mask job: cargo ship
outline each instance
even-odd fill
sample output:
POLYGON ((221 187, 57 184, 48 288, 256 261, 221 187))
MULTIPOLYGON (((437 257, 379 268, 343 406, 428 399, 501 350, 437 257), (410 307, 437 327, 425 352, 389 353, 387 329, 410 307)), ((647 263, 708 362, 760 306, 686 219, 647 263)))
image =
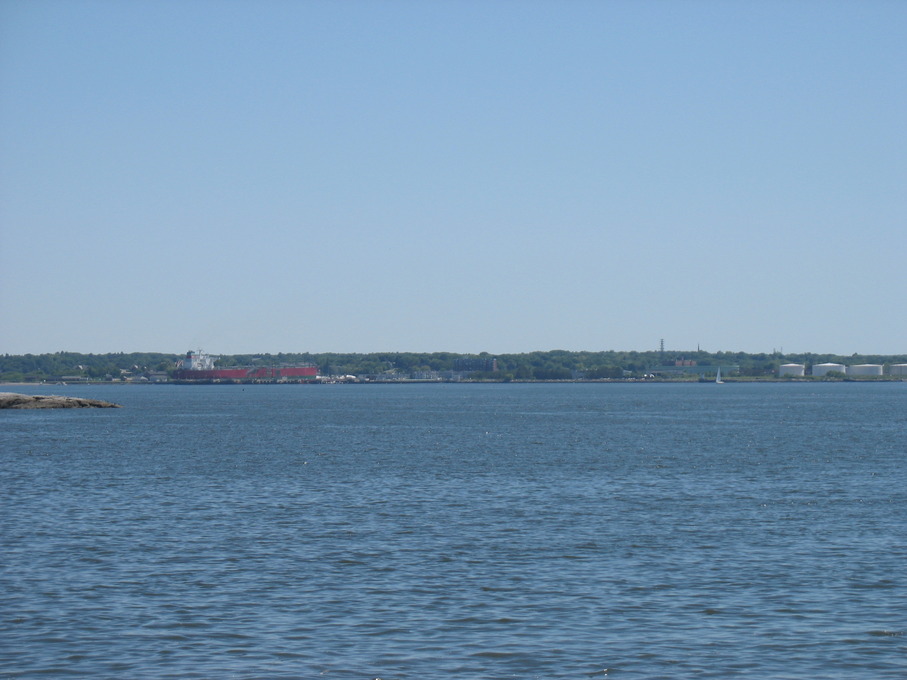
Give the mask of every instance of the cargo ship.
POLYGON ((274 366, 264 367, 258 366, 248 367, 216 368, 214 364, 219 357, 210 356, 200 351, 189 351, 184 358, 179 361, 173 375, 173 380, 220 381, 261 381, 266 382, 291 381, 311 381, 317 378, 317 366, 312 365, 274 366))

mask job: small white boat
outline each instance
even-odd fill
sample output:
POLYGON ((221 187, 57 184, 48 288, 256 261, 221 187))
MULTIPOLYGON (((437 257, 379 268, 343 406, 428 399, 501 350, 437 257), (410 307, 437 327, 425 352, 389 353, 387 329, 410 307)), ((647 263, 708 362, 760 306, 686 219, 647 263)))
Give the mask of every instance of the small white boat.
POLYGON ((717 372, 716 379, 716 381, 715 379, 716 384, 724 384, 721 378, 721 369, 719 365, 717 372))

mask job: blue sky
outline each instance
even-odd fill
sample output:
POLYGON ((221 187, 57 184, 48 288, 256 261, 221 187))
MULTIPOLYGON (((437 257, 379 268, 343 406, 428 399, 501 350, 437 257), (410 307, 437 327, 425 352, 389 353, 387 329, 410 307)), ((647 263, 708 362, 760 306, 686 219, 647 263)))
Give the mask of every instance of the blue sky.
POLYGON ((332 351, 489 351, 656 349, 661 338, 670 349, 856 353, 907 353, 907 2, 530 1, 171 1, 1 0, 0 5, 0 353, 181 351, 199 347, 217 353, 332 351))

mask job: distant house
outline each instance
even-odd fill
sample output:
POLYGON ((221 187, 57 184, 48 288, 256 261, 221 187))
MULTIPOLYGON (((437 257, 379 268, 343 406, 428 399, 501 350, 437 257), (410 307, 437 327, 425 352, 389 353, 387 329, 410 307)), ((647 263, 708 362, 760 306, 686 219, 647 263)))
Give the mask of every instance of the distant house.
POLYGON ((454 360, 453 370, 459 372, 494 372, 498 371, 498 366, 496 358, 485 356, 471 355, 467 355, 454 360))

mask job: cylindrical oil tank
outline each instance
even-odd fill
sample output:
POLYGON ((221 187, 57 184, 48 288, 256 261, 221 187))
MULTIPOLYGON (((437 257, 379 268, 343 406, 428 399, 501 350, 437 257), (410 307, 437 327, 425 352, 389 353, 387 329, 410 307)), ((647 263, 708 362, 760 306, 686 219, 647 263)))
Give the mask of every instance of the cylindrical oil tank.
POLYGON ((789 376, 798 377, 805 375, 805 364, 784 364, 779 367, 778 376, 783 377, 789 376))
POLYGON ((824 363, 820 364, 817 364, 812 367, 812 376, 823 376, 830 372, 836 372, 845 373, 846 368, 843 364, 835 363, 824 363))
POLYGON ((892 364, 890 367, 889 374, 893 376, 907 376, 907 364, 892 364))
POLYGON ((857 376, 881 376, 883 373, 883 366, 878 364, 860 364, 847 367, 847 374, 857 376))

